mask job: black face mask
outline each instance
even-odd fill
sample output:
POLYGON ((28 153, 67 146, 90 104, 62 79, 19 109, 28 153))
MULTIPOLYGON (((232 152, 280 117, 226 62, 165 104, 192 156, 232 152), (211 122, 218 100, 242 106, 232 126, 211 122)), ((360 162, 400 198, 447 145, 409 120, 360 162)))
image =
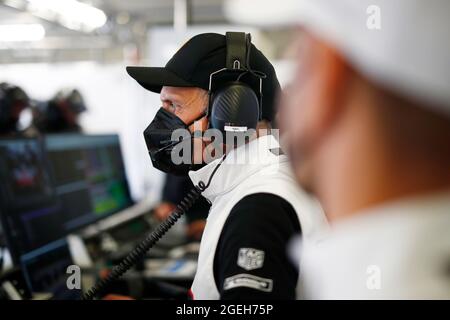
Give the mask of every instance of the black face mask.
POLYGON ((190 170, 196 170, 202 167, 204 164, 192 164, 192 156, 189 163, 176 164, 172 161, 171 156, 172 151, 179 153, 175 148, 181 148, 181 142, 186 143, 187 138, 189 141, 191 150, 193 153, 193 142, 192 135, 182 137, 177 141, 172 141, 172 133, 178 129, 183 129, 187 130, 194 122, 205 116, 203 115, 189 124, 185 124, 179 117, 162 108, 161 107, 153 120, 143 133, 153 166, 158 169, 164 172, 180 176, 187 175, 190 170))

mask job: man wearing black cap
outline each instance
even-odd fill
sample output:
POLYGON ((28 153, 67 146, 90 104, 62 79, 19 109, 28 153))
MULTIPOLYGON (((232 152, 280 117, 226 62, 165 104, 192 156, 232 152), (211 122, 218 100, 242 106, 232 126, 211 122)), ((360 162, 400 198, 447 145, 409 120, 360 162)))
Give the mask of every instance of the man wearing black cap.
MULTIPOLYGON (((170 173, 185 174, 190 170, 189 175, 194 185, 207 181, 214 175, 209 186, 202 194, 212 204, 201 243, 197 273, 192 286, 192 294, 195 299, 295 299, 298 280, 298 262, 289 261, 287 253, 288 242, 295 236, 301 234, 304 241, 315 241, 317 234, 325 224, 323 213, 315 201, 297 187, 293 179, 286 157, 280 154, 278 141, 271 135, 254 135, 247 144, 230 149, 225 160, 218 159, 206 165, 188 166, 177 166, 158 154, 165 147, 154 150, 155 136, 164 141, 161 132, 182 128, 203 132, 212 125, 207 111, 215 94, 231 80, 229 74, 216 77, 213 90, 211 84, 212 75, 226 67, 231 51, 228 36, 209 33, 196 36, 187 42, 163 68, 130 67, 126 70, 144 88, 161 94, 162 107, 149 127, 144 133, 154 166, 170 173), (244 162, 238 161, 245 158, 244 162)), ((273 66, 255 46, 248 41, 247 68, 251 72, 265 75, 261 91, 259 79, 250 77, 245 73, 239 79, 256 92, 260 92, 262 108, 258 125, 268 128, 274 116, 275 96, 280 88, 273 66)), ((192 158, 205 158, 194 150, 192 158)), ((209 145, 205 138, 200 142, 204 148, 209 145)))

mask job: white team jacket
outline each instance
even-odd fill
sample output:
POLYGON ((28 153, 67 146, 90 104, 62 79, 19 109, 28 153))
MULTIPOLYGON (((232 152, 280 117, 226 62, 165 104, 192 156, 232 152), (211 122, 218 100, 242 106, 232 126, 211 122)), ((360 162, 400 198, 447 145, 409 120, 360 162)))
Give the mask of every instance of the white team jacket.
POLYGON ((324 241, 312 248, 304 245, 301 262, 303 275, 303 294, 309 299, 450 299, 450 191, 445 193, 399 200, 374 207, 334 225, 324 241))
MULTIPOLYGON (((301 227, 303 240, 313 242, 318 237, 326 226, 326 220, 322 210, 316 201, 296 186, 286 155, 275 155, 271 150, 279 148, 279 143, 273 136, 269 135, 259 138, 230 152, 224 162, 215 174, 209 187, 203 194, 212 204, 202 239, 200 249, 197 272, 192 287, 194 299, 212 300, 221 298, 214 279, 213 270, 213 265, 216 248, 224 225, 232 209, 238 201, 249 195, 257 193, 268 193, 276 195, 284 199, 291 204, 296 211, 301 227)), ((219 160, 216 160, 199 170, 188 174, 195 185, 202 181, 206 183, 219 160)))

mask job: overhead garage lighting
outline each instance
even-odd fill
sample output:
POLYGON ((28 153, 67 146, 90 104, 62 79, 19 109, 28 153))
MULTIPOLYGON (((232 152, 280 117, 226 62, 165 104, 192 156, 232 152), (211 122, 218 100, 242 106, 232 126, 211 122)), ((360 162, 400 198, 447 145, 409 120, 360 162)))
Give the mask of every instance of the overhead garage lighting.
POLYGON ((107 15, 100 9, 79 1, 73 0, 26 0, 27 4, 27 10, 33 14, 48 20, 55 21, 68 28, 73 30, 89 32, 101 27, 107 22, 107 15))
POLYGON ((45 36, 45 30, 43 26, 39 24, 9 24, 7 25, 0 25, 0 42, 33 42, 42 40, 45 36))

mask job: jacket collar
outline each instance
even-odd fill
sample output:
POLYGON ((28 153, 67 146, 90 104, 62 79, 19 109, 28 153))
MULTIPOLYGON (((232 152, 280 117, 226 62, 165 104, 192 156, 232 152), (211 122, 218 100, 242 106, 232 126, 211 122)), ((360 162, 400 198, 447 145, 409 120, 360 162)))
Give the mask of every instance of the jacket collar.
MULTIPOLYGON (((210 186, 201 194, 210 201, 213 202, 215 198, 232 190, 244 180, 263 169, 270 166, 287 160, 285 156, 279 156, 273 151, 280 148, 278 141, 271 135, 267 135, 258 138, 229 152, 226 158, 213 177, 210 186)), ((204 167, 196 171, 190 171, 189 176, 195 186, 202 180, 206 185, 214 170, 221 160, 221 158, 213 161, 204 167)))

